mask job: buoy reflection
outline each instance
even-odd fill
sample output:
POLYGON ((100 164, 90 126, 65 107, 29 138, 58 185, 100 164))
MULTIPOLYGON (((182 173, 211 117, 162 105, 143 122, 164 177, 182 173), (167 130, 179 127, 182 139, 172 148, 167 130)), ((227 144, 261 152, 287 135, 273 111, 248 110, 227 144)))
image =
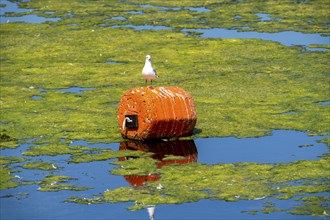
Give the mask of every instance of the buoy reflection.
MULTIPOLYGON (((174 164, 183 164, 187 163, 196 162, 198 158, 198 154, 196 146, 193 140, 164 141, 142 142, 129 140, 121 143, 119 150, 136 150, 153 153, 152 158, 158 161, 157 166, 159 169, 165 165, 174 164), (167 157, 170 155, 175 157, 172 159, 167 157)), ((144 182, 152 181, 156 181, 159 179, 159 175, 155 174, 139 176, 135 175, 125 176, 126 182, 127 180, 130 185, 138 187, 143 186, 144 182)), ((131 157, 123 157, 118 160, 123 161, 129 159, 135 159, 131 157)))

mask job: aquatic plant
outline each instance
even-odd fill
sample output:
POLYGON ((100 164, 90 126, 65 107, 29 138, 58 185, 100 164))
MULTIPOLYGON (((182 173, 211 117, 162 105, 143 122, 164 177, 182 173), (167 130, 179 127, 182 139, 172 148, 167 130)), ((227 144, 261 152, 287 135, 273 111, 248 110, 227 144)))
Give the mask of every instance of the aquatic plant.
POLYGON ((291 129, 321 133, 328 132, 326 128, 329 106, 315 103, 328 99, 328 89, 327 78, 329 53, 311 52, 301 53, 300 49, 286 47, 273 42, 259 40, 227 39, 201 39, 167 31, 135 31, 127 29, 115 29, 101 28, 74 30, 69 26, 50 27, 46 24, 0 24, 3 38, 2 61, 2 102, 3 128, 8 136, 18 139, 37 138, 39 143, 54 143, 63 138, 67 140, 80 139, 91 141, 120 141, 116 116, 118 101, 123 93, 130 88, 144 84, 140 79, 141 60, 145 55, 145 51, 156 54, 164 59, 155 61, 160 73, 159 85, 177 85, 183 87, 192 94, 195 100, 198 114, 197 128, 201 130, 196 136, 202 137, 215 136, 235 136, 242 137, 261 136, 274 129, 291 129), (96 89, 79 94, 60 92, 57 88, 66 88, 71 86, 92 87, 96 89), (105 65, 108 56, 118 60, 125 60, 128 64, 105 65), (124 44, 131 44, 129 48, 119 50, 124 44), (42 95, 41 99, 31 99, 35 95, 42 95), (280 114, 292 110, 297 114, 280 114), (140 43, 130 43, 138 38, 140 43), (149 42, 145 48, 143 42, 149 42), (15 72, 15 81, 11 76, 15 72))
POLYGON ((134 25, 152 25, 172 27, 173 29, 190 28, 205 28, 220 27, 224 28, 237 29, 241 31, 247 31, 256 30, 260 32, 277 32, 290 30, 307 33, 320 33, 329 35, 329 30, 328 28, 329 20, 327 8, 328 3, 327 0, 304 1, 280 1, 276 0, 264 1, 231 1, 227 0, 219 1, 215 0, 209 1, 201 1, 187 0, 183 2, 177 2, 169 0, 165 1, 160 1, 156 0, 150 1, 131 0, 127 1, 84 1, 84 4, 70 3, 61 0, 56 2, 48 3, 46 7, 42 0, 23 2, 19 6, 29 8, 38 8, 39 10, 19 14, 36 14, 47 17, 61 17, 62 21, 58 22, 62 25, 73 24, 83 27, 97 25, 105 27, 110 26, 131 24, 134 25), (264 20, 260 18, 260 14, 267 15, 269 18, 264 20), (115 17, 120 17, 124 19, 111 19, 115 17), (53 10, 52 14, 46 13, 53 10), (148 7, 141 6, 148 4, 148 7))
MULTIPOLYGON (((51 1, 32 0, 18 3, 21 7, 38 9, 14 15, 37 14, 47 17, 61 17, 60 22, 47 22, 42 24, 8 23, 0 24, 1 97, 0 148, 17 148, 20 143, 32 142, 32 146, 22 153, 24 157, 32 157, 31 161, 22 166, 28 169, 49 169, 52 164, 40 161, 33 161, 35 156, 71 155, 67 162, 78 163, 91 162, 122 157, 129 160, 111 162, 119 166, 109 172, 116 175, 150 176, 157 175, 153 180, 140 186, 121 187, 109 190, 91 198, 69 197, 67 201, 85 204, 132 202, 131 210, 141 209, 148 205, 193 202, 203 199, 213 199, 231 201, 265 199, 263 210, 250 210, 251 214, 259 212, 266 213, 281 211, 293 214, 326 216, 330 213, 329 200, 322 195, 329 192, 329 153, 314 161, 298 161, 286 164, 268 164, 246 163, 206 165, 198 163, 157 167, 158 161, 152 160, 147 153, 94 148, 83 146, 70 146, 70 140, 85 140, 91 143, 121 141, 116 117, 118 102, 122 94, 133 87, 144 85, 141 75, 145 54, 153 54, 155 67, 160 75, 156 85, 174 85, 182 87, 193 95, 198 115, 195 137, 226 136, 247 137, 262 136, 276 129, 291 129, 324 136, 323 142, 329 144, 329 105, 317 103, 329 100, 329 51, 310 51, 298 46, 288 47, 275 42, 252 39, 201 39, 198 33, 188 36, 181 32, 181 28, 234 28, 240 31, 264 31, 268 32, 293 31, 329 35, 329 18, 326 0, 308 1, 206 1, 148 1, 151 7, 140 7, 147 1, 100 1, 84 0, 83 4, 77 1, 51 1), (271 203, 267 199, 296 199, 297 206, 284 210, 271 203), (134 25, 155 25, 169 28, 165 30, 133 30, 134 25), (94 89, 77 93, 69 93, 64 90, 74 87, 94 89), (257 13, 267 14, 269 19, 263 21, 257 13), (205 7, 206 11, 194 11, 191 7, 205 7), (110 19, 119 15, 125 19, 110 19)), ((72 185, 73 177, 48 175, 39 182, 39 191, 82 190, 90 188, 72 185)), ((14 176, 13 164, 26 161, 21 157, 1 157, 1 190, 19 186, 19 177, 14 176)), ((328 45, 308 45, 308 47, 328 48, 328 45)), ((179 157, 167 156, 167 160, 179 159, 179 157)))
POLYGON ((26 169, 32 169, 49 170, 54 170, 58 169, 58 167, 52 163, 48 162, 40 161, 35 161, 33 162, 29 162, 23 165, 22 167, 26 169))
POLYGON ((12 138, 6 134, 4 133, 0 133, 0 149, 11 148, 11 149, 19 147, 18 146, 17 140, 12 138))
POLYGON ((39 186, 38 191, 56 192, 62 190, 85 191, 84 190, 90 189, 87 187, 83 187, 75 186, 71 184, 69 184, 65 183, 71 180, 74 180, 74 178, 66 176, 56 176, 48 175, 50 176, 46 176, 43 180, 39 182, 40 188, 39 186))
MULTIPOLYGON (((314 194, 324 192, 329 192, 329 184, 326 180, 328 177, 329 164, 327 160, 322 159, 318 161, 302 161, 286 164, 267 164, 245 163, 206 165, 195 163, 191 163, 183 165, 168 165, 156 170, 161 179, 149 182, 145 182, 142 187, 122 187, 115 189, 105 191, 102 196, 88 198, 70 197, 67 201, 84 204, 89 203, 97 203, 108 202, 112 203, 123 202, 134 202, 133 206, 129 207, 130 211, 144 208, 149 205, 166 204, 174 204, 188 202, 194 202, 204 199, 218 199, 227 201, 252 200, 258 200, 272 198, 284 199, 297 198, 297 201, 309 201, 308 197, 301 197, 307 194, 314 194)), ((326 204, 328 201, 322 196, 314 196, 313 202, 317 208, 311 208, 300 212, 306 204, 302 206, 296 206, 285 210, 278 208, 273 204, 270 206, 266 205, 260 212, 267 213, 282 211, 289 212, 293 214, 310 215, 316 215, 323 216, 330 211, 326 204)), ((121 172, 113 169, 114 174, 129 175, 144 175, 151 171, 133 173, 134 169, 141 168, 141 165, 131 166, 120 166, 121 172)), ((139 161, 139 159, 133 159, 128 162, 133 165, 134 160, 139 161)))
POLYGON ((17 175, 13 175, 12 173, 18 172, 17 171, 12 169, 9 167, 11 164, 20 163, 25 161, 25 159, 18 157, 14 157, 0 156, 0 177, 1 175, 0 182, 0 190, 17 187, 18 186, 20 185, 18 181, 14 181, 14 180, 18 180, 21 178, 17 175))

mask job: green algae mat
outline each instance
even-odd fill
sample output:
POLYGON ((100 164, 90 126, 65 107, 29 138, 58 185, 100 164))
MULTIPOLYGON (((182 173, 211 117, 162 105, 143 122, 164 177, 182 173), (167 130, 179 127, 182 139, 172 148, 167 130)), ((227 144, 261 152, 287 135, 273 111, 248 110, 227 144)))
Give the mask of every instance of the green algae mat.
MULTIPOLYGON (((14 14, 18 16, 34 14, 46 17, 60 17, 61 21, 38 24, 26 23, 0 23, 1 98, 0 149, 16 149, 20 144, 29 142, 35 145, 16 157, 1 156, 1 189, 18 187, 11 164, 24 163, 23 169, 57 170, 50 163, 34 160, 32 156, 70 154, 72 163, 90 162, 120 157, 122 153, 102 149, 68 145, 73 140, 85 140, 91 143, 122 141, 117 122, 117 108, 120 97, 129 89, 145 85, 141 73, 146 53, 150 54, 160 78, 155 82, 155 86, 173 85, 182 87, 194 97, 198 115, 195 138, 235 136, 240 138, 263 136, 277 129, 305 131, 310 135, 325 136, 321 141, 329 144, 330 105, 321 103, 330 101, 329 86, 329 50, 313 51, 297 46, 288 47, 276 42, 257 39, 200 38, 198 34, 187 35, 181 32, 183 28, 231 28, 240 31, 276 32, 285 31, 295 31, 305 33, 317 33, 329 37, 328 1, 183 1, 50 1, 32 0, 27 2, 18 2, 21 7, 35 9, 28 12, 14 14), (138 25, 166 27, 158 30, 134 30, 124 26, 138 25), (260 21, 258 14, 266 14, 271 18, 266 21, 260 21), (71 92, 71 88, 78 88, 79 92, 71 92)), ((157 172, 162 178, 158 181, 149 183, 142 189, 124 187, 104 192, 101 197, 86 199, 71 197, 68 201, 89 203, 139 201, 130 209, 139 209, 149 204, 166 204, 190 202, 202 199, 214 199, 230 201, 256 199, 265 196, 276 196, 280 199, 286 199, 303 192, 307 193, 329 192, 329 155, 315 161, 302 161, 286 164, 220 164, 209 166, 197 163, 180 166, 166 166, 157 170, 148 155, 128 151, 125 155, 141 158, 133 165, 138 175, 143 165, 149 164, 151 171, 145 166, 143 173, 157 172), (305 181, 301 187, 287 182, 300 180, 305 181), (169 186, 174 182, 180 189, 169 186), (159 185, 167 187, 155 191, 159 185), (237 191, 242 196, 237 199, 237 191), (274 185, 282 185, 278 189, 274 185)), ((293 210, 293 214, 300 214, 324 216, 329 214, 329 200, 324 197, 309 197, 302 199, 304 206, 293 210)), ((72 177, 49 175, 39 182, 40 191, 59 191, 63 189, 84 190, 89 188, 64 183, 72 177), (51 185, 52 181, 60 184, 51 185)), ((128 175, 124 167, 112 172, 118 175, 128 175)), ((329 45, 308 45, 312 47, 329 48, 329 45)), ((273 207, 267 208, 271 211, 280 211, 273 207)))

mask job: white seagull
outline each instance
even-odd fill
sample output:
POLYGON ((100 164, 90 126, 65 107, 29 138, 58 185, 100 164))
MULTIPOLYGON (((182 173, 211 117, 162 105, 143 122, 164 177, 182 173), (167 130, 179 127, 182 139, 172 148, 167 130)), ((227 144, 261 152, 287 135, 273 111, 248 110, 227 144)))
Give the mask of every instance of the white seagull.
POLYGON ((147 55, 146 58, 145 64, 142 71, 142 75, 146 81, 147 84, 147 80, 151 80, 151 84, 152 84, 152 80, 158 78, 158 76, 155 69, 153 67, 151 61, 150 55, 147 55))

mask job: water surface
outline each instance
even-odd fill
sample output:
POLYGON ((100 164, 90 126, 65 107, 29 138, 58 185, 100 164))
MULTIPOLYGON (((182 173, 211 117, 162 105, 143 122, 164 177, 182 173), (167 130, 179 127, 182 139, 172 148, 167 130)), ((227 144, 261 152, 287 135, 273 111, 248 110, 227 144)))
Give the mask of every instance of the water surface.
POLYGON ((303 132, 282 130, 273 131, 273 135, 256 138, 245 138, 241 139, 232 137, 222 138, 218 138, 198 139, 195 141, 198 151, 198 162, 209 164, 224 163, 248 162, 269 163, 287 163, 299 160, 318 160, 320 155, 321 155, 327 151, 327 146, 324 144, 317 141, 323 138, 319 136, 309 136, 303 132), (311 147, 301 147, 307 145, 311 147))
MULTIPOLYGON (((90 198, 107 190, 130 186, 130 182, 126 181, 124 177, 110 174, 112 170, 118 166, 110 164, 117 159, 76 164, 67 162, 71 159, 69 155, 24 157, 31 161, 41 160, 53 163, 58 169, 51 171, 29 170, 19 167, 24 163, 12 165, 12 168, 19 171, 16 175, 22 180, 39 181, 48 175, 64 175, 76 178, 68 183, 80 186, 87 186, 92 188, 86 191, 77 191, 41 192, 36 189, 40 186, 36 183, 0 191, 1 212, 0 219, 148 219, 148 214, 147 210, 133 212, 125 210, 132 203, 126 203, 91 205, 82 205, 64 202, 68 197, 73 196, 90 198)), ((193 141, 192 150, 193 154, 188 154, 184 156, 192 155, 192 159, 184 162, 196 162, 206 164, 232 163, 243 162, 270 163, 288 163, 299 160, 318 160, 324 153, 328 152, 328 147, 324 144, 317 142, 324 137, 316 136, 309 136, 303 132, 281 130, 275 132, 270 136, 255 138, 245 138, 241 139, 232 137, 216 138, 200 138, 193 141)), ((207 200, 202 200, 198 202, 175 205, 160 205, 155 208, 155 219, 321 219, 313 216, 297 216, 279 212, 266 215, 266 214, 249 215, 243 212, 261 208, 265 202, 275 202, 284 208, 291 207, 295 204, 294 198, 287 200, 277 200, 270 198, 260 200, 231 202, 207 200)), ((202 37, 211 38, 256 38, 278 42, 286 46, 317 44, 329 44, 329 37, 322 37, 318 34, 306 34, 290 31, 278 33, 239 32, 235 30, 229 30, 218 28, 212 29, 184 29, 183 32, 188 34, 189 31, 202 32, 202 37)), ((28 15, 20 17, 4 17, 4 12, 27 12, 34 9, 20 9, 17 4, 6 1, 0 1, 6 4, 6 8, 1 8, 1 22, 18 22, 41 23, 47 21, 57 21, 56 18, 45 18, 35 15, 28 15)), ((91 144, 85 140, 71 140, 70 146, 83 146, 119 150, 121 143, 97 143, 91 144)), ((32 140, 27 143, 23 143, 16 149, 0 150, 1 156, 14 156, 23 157, 22 153, 35 145, 32 140)), ((167 30, 172 28, 164 26, 141 26, 127 25, 118 27, 131 28, 135 30, 167 30)), ((71 87, 58 89, 59 91, 79 94, 96 88, 71 87)), ((192 11, 201 13, 208 12, 208 8, 186 8, 192 11)), ((270 19, 267 14, 257 14, 262 22, 270 19)), ((182 10, 182 8, 171 8, 159 7, 160 10, 182 10)), ((124 21, 124 17, 118 16, 111 19, 124 21)), ((39 88, 40 94, 46 93, 45 89, 39 88)), ((141 14, 144 12, 132 11, 131 13, 141 14)), ((109 64, 119 64, 115 61, 109 61, 109 64)), ((151 5, 145 5, 141 8, 154 7, 151 5)), ((30 97, 36 100, 43 96, 30 97)), ((318 104, 329 104, 328 100, 318 104)), ((158 158, 163 158, 161 154, 158 158)), ((68 140, 60 140, 64 142, 68 140)))
MULTIPOLYGON (((183 29, 182 32, 188 35, 194 32, 202 34, 199 36, 206 38, 234 38, 253 39, 253 38, 278 42, 286 46, 302 46, 311 51, 328 51, 324 48, 308 48, 308 45, 313 44, 330 44, 330 36, 322 36, 319 34, 309 34, 291 31, 287 31, 275 33, 246 32, 236 31, 238 30, 220 28, 202 29, 183 29)), ((9 2, 8 0, 5 0, 1 2, 7 6, 1 9, 0 23, 11 22, 23 22, 34 23, 55 22, 61 20, 60 18, 48 18, 37 15, 26 15, 19 17, 12 17, 3 15, 6 12, 13 12, 17 13, 24 12, 33 11, 33 9, 23 9, 18 7, 16 3, 9 2)), ((177 10, 186 9, 195 12, 203 13, 210 12, 210 9, 203 7, 178 7, 170 8, 168 7, 154 6, 150 4, 141 4, 140 8, 148 8, 159 9, 160 11, 177 10)), ((139 25, 125 24, 127 25, 113 26, 111 28, 130 28, 134 30, 169 30, 173 28, 165 26, 143 25, 139 25)), ((260 17, 260 21, 263 22, 271 21, 272 19, 269 14, 259 13, 255 14, 260 17)), ((110 17, 111 20, 116 20, 125 21, 126 17, 121 16, 110 17)), ((142 14, 145 12, 139 11, 131 11, 130 14, 142 14)), ((56 12, 47 12, 48 15, 56 12)), ((239 19, 240 15, 234 18, 239 19)))
MULTIPOLYGON (((20 16, 9 16, 5 14, 8 13, 12 12, 17 13, 21 13, 30 12, 34 10, 35 9, 27 9, 21 8, 15 3, 11 2, 7 0, 1 0, 1 4, 5 4, 7 6, 0 8, 0 23, 19 22, 36 23, 55 22, 56 22, 62 19, 58 18, 48 18, 33 14, 20 16)), ((52 14, 56 12, 54 12, 46 12, 46 14, 52 14)))
MULTIPOLYGON (((69 219, 148 219, 148 209, 132 212, 125 209, 133 203, 118 203, 114 204, 108 203, 96 205, 82 205, 64 202, 68 197, 73 196, 90 198, 107 190, 130 186, 131 182, 121 176, 112 175, 110 171, 118 166, 109 163, 118 159, 113 159, 105 161, 96 161, 88 163, 68 163, 71 155, 24 157, 33 161, 40 160, 53 163, 58 169, 51 171, 31 170, 23 169, 17 164, 12 167, 20 172, 16 174, 23 180, 39 181, 49 174, 69 176, 75 178, 68 183, 80 186, 87 186, 92 188, 86 191, 74 191, 42 192, 38 191, 38 183, 0 191, 1 211, 1 219, 48 219, 69 219)), ((256 138, 244 138, 240 139, 232 137, 216 138, 200 138, 193 141, 188 141, 187 149, 180 149, 171 143, 169 148, 164 141, 158 146, 154 144, 137 147, 136 150, 150 151, 155 153, 154 158, 160 160, 166 155, 171 153, 170 147, 174 148, 172 154, 185 156, 188 160, 181 159, 177 160, 177 164, 196 162, 208 164, 246 162, 269 163, 286 163, 298 160, 315 160, 328 151, 327 145, 317 142, 324 137, 316 136, 309 136, 303 132, 280 130, 274 131, 272 135, 256 138)), ((266 214, 259 213, 255 215, 251 215, 246 212, 262 208, 266 202, 275 202, 278 206, 286 208, 291 207, 295 204, 294 198, 287 200, 277 200, 272 197, 258 200, 230 202, 207 200, 202 200, 198 202, 175 205, 159 205, 155 207, 155 219, 280 219, 319 219, 318 217, 308 216, 296 216, 281 212, 266 214)), ((90 143, 85 140, 72 140, 69 146, 85 146, 93 148, 120 150, 125 142, 119 143, 90 143)), ((22 157, 22 153, 35 144, 33 139, 16 149, 1 150, 1 156, 15 156, 22 157)), ((64 138, 61 142, 67 142, 64 138)))
POLYGON ((94 89, 96 88, 91 88, 85 87, 87 88, 79 87, 70 87, 68 88, 62 88, 57 90, 59 91, 68 93, 72 93, 81 94, 85 91, 95 90, 94 89))
POLYGON ((325 37, 318 34, 307 34, 298 32, 290 31, 281 32, 275 33, 271 33, 249 32, 241 32, 237 30, 232 30, 221 28, 212 28, 210 29, 183 29, 183 33, 189 34, 189 32, 196 32, 201 33, 201 37, 208 38, 234 38, 253 39, 253 38, 278 42, 286 46, 294 46, 296 45, 307 46, 311 44, 330 44, 330 37, 325 37))

